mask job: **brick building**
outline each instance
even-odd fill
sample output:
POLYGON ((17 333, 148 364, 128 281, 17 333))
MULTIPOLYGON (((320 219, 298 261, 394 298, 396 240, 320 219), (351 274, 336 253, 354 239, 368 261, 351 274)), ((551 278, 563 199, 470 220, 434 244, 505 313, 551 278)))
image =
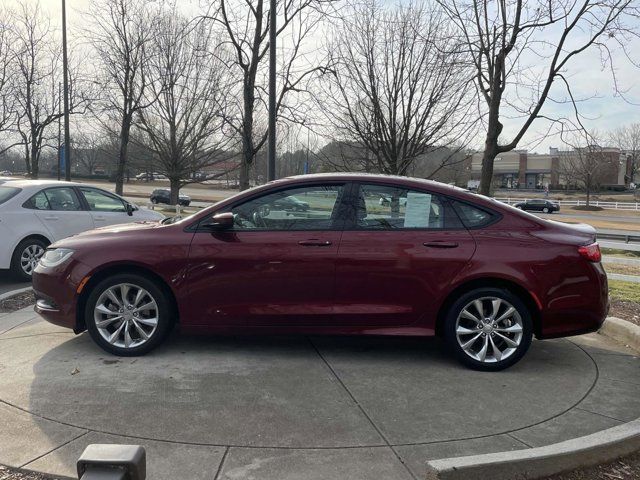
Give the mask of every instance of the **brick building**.
MULTIPOLYGON (((516 150, 500 154, 494 162, 494 185, 498 188, 515 188, 540 189, 547 187, 555 189, 575 186, 568 172, 567 165, 575 161, 581 155, 596 155, 592 152, 573 150, 562 151, 556 148, 550 148, 548 154, 530 153, 526 150, 516 150)), ((605 164, 600 167, 598 177, 603 188, 618 188, 628 186, 632 181, 630 173, 632 166, 630 157, 619 148, 598 148, 596 160, 605 164)), ((482 151, 473 155, 471 161, 471 179, 480 179, 482 157, 482 151)))

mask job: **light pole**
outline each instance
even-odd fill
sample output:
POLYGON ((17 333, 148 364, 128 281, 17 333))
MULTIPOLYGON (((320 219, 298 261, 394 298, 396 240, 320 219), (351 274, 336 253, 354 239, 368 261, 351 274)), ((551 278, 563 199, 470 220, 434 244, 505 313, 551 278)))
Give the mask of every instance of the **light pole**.
POLYGON ((62 29, 63 51, 63 80, 64 102, 64 150, 65 180, 70 182, 71 178, 71 165, 70 161, 71 153, 70 137, 69 116, 69 96, 68 73, 67 39, 66 20, 66 4, 65 0, 62 0, 62 29))
POLYGON ((268 163, 267 176, 269 182, 275 179, 276 138, 276 32, 276 0, 270 0, 269 40, 269 101, 268 140, 268 163))

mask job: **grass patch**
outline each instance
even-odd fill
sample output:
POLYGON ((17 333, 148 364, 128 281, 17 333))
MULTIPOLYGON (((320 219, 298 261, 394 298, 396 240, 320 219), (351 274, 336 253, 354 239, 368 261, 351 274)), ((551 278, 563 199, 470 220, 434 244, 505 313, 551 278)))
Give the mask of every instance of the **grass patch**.
MULTIPOLYGON (((640 266, 632 265, 628 265, 613 263, 605 263, 605 269, 607 273, 613 273, 618 274, 629 275, 640 276, 640 266)), ((640 290, 640 285, 638 287, 640 290)))
POLYGON ((591 205, 587 207, 586 205, 584 206, 575 206, 571 207, 572 210, 587 211, 600 211, 605 210, 601 207, 597 206, 593 206, 591 205))
POLYGON ((629 301, 637 303, 640 303, 640 284, 636 283, 617 280, 609 280, 609 294, 612 299, 619 300, 629 301))
POLYGON ((627 258, 640 258, 640 251, 636 251, 626 250, 611 248, 605 248, 601 247, 601 253, 604 255, 608 255, 627 258))

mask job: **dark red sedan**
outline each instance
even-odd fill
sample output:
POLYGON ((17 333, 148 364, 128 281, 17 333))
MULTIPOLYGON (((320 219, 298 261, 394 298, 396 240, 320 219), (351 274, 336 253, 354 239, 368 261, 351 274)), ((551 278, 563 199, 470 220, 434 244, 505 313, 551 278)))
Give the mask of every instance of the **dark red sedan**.
POLYGON ((50 322, 81 332, 86 329, 102 348, 117 355, 141 355, 156 347, 177 323, 184 331, 214 333, 273 333, 443 336, 459 359, 471 367, 496 371, 516 363, 527 351, 533 335, 541 339, 591 332, 601 327, 608 310, 608 288, 593 227, 547 221, 498 202, 447 185, 418 179, 354 174, 304 175, 281 180, 239 194, 180 221, 126 225, 90 231, 50 245, 35 271, 32 281, 37 298, 36 311, 50 322), (284 208, 291 203, 308 205, 305 209, 284 208))

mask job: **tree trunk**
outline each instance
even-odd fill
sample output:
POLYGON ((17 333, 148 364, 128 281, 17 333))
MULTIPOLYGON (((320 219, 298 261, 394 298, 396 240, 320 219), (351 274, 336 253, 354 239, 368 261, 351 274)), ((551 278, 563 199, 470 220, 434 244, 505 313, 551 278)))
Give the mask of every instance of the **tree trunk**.
POLYGON ((31 163, 29 146, 25 144, 25 157, 26 171, 29 176, 31 175, 31 163))
POLYGON ((38 148, 37 143, 34 136, 32 137, 31 148, 31 154, 30 152, 31 160, 31 179, 38 179, 39 175, 39 171, 38 148))
POLYGON ((128 115, 124 115, 122 121, 121 126, 121 130, 119 138, 120 142, 118 160, 116 169, 115 190, 117 195, 123 195, 124 174, 127 161, 129 137, 131 124, 131 119, 128 115))
POLYGON ((179 202, 179 193, 180 185, 179 178, 171 177, 170 178, 170 204, 176 206, 179 202))
POLYGON ((251 153, 246 151, 243 148, 242 162, 241 160, 239 179, 239 187, 240 191, 246 190, 250 187, 249 178, 250 171, 251 153))

